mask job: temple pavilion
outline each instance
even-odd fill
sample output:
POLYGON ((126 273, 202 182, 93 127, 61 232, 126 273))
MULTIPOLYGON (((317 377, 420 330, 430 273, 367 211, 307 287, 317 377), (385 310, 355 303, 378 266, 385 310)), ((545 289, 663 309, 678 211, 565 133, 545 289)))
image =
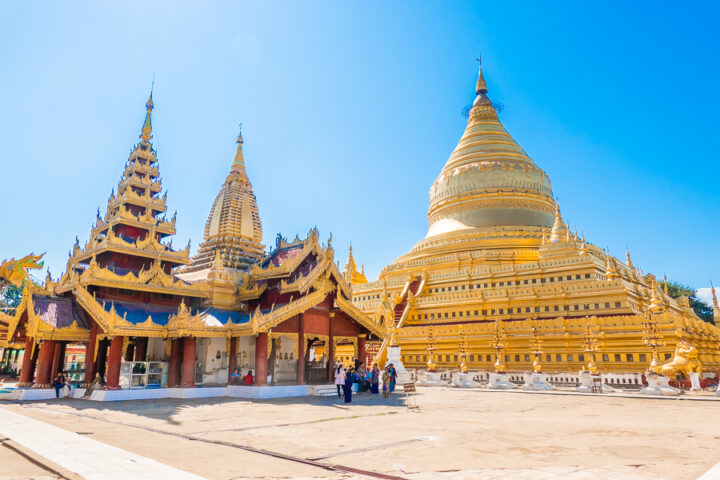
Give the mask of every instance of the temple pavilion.
POLYGON ((168 219, 156 152, 151 141, 153 101, 150 95, 139 141, 132 149, 116 190, 111 191, 104 217, 99 211, 87 241, 82 246, 77 239, 70 253, 65 272, 55 281, 49 275, 42 287, 27 281, 21 302, 14 315, 0 317, 4 345, 8 352, 23 351, 19 386, 47 387, 58 370, 67 370, 80 383, 89 384, 97 373, 104 376, 109 390, 136 387, 193 387, 197 385, 226 385, 234 369, 255 374, 255 386, 321 384, 332 383, 336 347, 349 348, 354 359, 365 357, 365 340, 382 338, 385 329, 352 304, 349 284, 336 265, 331 240, 322 245, 316 228, 311 229, 305 238, 288 241, 279 234, 273 247, 267 251, 262 243, 262 225, 256 200, 245 169, 242 134, 237 138, 237 150, 228 175, 212 205, 199 250, 191 259, 189 247, 174 249, 171 238, 175 232, 176 215, 168 219))
MULTIPOLYGON (((660 362, 670 359, 678 341, 682 338, 698 349, 704 371, 715 373, 720 366, 720 329, 697 318, 685 296, 673 300, 654 275, 642 273, 633 263, 628 252, 623 262, 573 232, 563 220, 559 206, 554 199, 549 176, 537 166, 501 124, 480 69, 466 129, 434 183, 430 186, 427 235, 408 252, 383 269, 376 281, 366 282, 347 275, 353 287, 353 305, 380 323, 393 323, 405 367, 424 368, 426 364, 452 370, 464 360, 470 369, 492 370, 496 360, 493 339, 497 332, 506 337, 504 355, 508 370, 531 371, 535 353, 541 357, 543 369, 549 372, 579 371, 588 361, 587 332, 592 332, 601 347, 596 356, 597 367, 606 372, 645 372, 654 354, 660 362)), ((382 364, 389 335, 378 356, 382 364)), ((720 309, 715 298, 715 319, 720 321, 720 309)))

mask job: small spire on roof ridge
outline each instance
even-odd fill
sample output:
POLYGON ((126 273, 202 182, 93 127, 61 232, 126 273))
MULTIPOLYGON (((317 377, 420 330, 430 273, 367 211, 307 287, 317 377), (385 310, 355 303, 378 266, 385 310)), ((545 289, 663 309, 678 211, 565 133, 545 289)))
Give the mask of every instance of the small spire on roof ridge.
POLYGON ((556 204, 555 217, 555 221, 551 230, 550 242, 560 242, 567 233, 568 228, 565 224, 563 220, 560 212, 560 208, 558 204, 556 204))
POLYGON ((606 276, 607 280, 613 280, 618 278, 618 273, 613 261, 608 252, 606 250, 606 276))
POLYGON ((478 78, 476 86, 476 94, 478 95, 487 93, 487 86, 482 73, 482 68, 481 64, 482 60, 481 57, 478 57, 477 60, 479 64, 479 71, 478 78))
POLYGON ((626 265, 631 268, 634 268, 634 266, 631 260, 631 259, 628 247, 627 249, 626 247, 626 265))

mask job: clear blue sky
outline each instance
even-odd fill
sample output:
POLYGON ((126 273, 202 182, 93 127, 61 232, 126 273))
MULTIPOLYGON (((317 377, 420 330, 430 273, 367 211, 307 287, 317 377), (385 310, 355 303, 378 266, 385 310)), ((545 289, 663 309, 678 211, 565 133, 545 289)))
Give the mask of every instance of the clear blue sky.
POLYGON ((191 239, 197 249, 209 208, 233 160, 238 123, 243 122, 247 168, 258 200, 267 245, 279 231, 291 238, 317 224, 324 240, 331 231, 339 260, 344 264, 350 242, 371 277, 425 236, 428 190, 461 135, 466 122, 460 111, 473 100, 478 57, 481 53, 490 97, 506 105, 500 119, 535 162, 549 174, 566 220, 591 241, 623 259, 626 245, 642 270, 700 287, 720 278, 720 94, 720 3, 716 2, 463 2, 81 2, 54 2, 41 5, 7 1, 0 4, 0 134, 2 162, 0 258, 45 251, 53 275, 61 273, 76 234, 85 243, 98 206, 103 211, 132 145, 137 141, 152 77, 155 72, 154 138, 170 212, 178 211, 176 247, 191 239))

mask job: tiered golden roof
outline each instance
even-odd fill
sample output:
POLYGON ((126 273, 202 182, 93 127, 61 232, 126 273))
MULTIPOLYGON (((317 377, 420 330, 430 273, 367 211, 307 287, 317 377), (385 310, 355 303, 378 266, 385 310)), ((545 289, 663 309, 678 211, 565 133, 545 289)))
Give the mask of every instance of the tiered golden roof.
POLYGON ((174 277, 172 271, 175 267, 189 263, 189 244, 184 250, 174 250, 171 242, 164 242, 165 238, 174 234, 176 217, 166 220, 166 194, 160 195, 162 189, 157 156, 151 142, 152 136, 151 116, 154 105, 151 93, 146 106, 146 115, 141 131, 139 143, 135 145, 128 159, 117 189, 110 194, 105 216, 101 218, 99 211, 88 241, 81 247, 77 239, 69 258, 66 271, 54 287, 57 293, 65 293, 80 286, 84 288, 103 287, 141 290, 161 294, 200 297, 206 297, 206 292, 174 277))
POLYGON ((184 272, 191 273, 209 269, 218 251, 223 266, 234 270, 246 270, 263 257, 264 249, 262 242, 262 227, 255 195, 245 169, 245 162, 243 152, 243 137, 240 133, 237 139, 237 150, 229 173, 214 202, 206 223, 203 242, 200 246, 198 252, 184 272))

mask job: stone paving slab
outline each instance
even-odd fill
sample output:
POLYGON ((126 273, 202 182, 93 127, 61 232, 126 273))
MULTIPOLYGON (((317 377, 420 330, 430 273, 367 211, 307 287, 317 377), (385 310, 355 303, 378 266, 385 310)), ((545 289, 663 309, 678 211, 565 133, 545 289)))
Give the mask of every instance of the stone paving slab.
POLYGON ((203 480, 202 477, 182 471, 156 461, 48 424, 4 409, 0 409, 0 435, 11 439, 19 444, 56 464, 89 480, 153 480, 161 478, 170 478, 180 480, 203 480))

